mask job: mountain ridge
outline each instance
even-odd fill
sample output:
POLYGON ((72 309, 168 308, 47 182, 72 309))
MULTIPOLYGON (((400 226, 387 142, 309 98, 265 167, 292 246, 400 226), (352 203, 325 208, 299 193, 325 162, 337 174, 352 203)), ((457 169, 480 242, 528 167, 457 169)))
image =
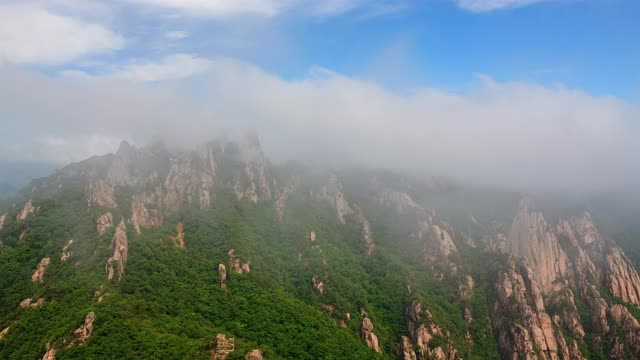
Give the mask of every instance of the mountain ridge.
POLYGON ((6 304, 0 311, 0 358, 18 356, 52 359, 120 356, 124 358, 251 358, 345 358, 458 359, 465 358, 546 359, 623 358, 640 356, 640 310, 640 276, 620 247, 599 232, 589 212, 548 223, 543 213, 533 208, 531 199, 522 199, 515 213, 508 209, 512 194, 487 202, 480 193, 454 200, 463 190, 433 181, 363 172, 345 173, 274 165, 266 158, 254 133, 238 141, 214 140, 190 150, 154 146, 137 148, 124 141, 116 152, 69 165, 22 190, 23 202, 0 216, 4 281, 0 285, 0 295, 6 304), (119 331, 130 339, 114 337, 138 350, 128 355, 120 351, 112 338, 119 331), (498 214, 511 222, 488 221, 486 214, 498 214), (17 305, 26 298, 38 300, 23 307, 17 305), (451 198, 456 205, 435 207, 451 198), (322 333, 324 341, 312 340, 322 333), (187 324, 193 331, 179 330, 187 324))

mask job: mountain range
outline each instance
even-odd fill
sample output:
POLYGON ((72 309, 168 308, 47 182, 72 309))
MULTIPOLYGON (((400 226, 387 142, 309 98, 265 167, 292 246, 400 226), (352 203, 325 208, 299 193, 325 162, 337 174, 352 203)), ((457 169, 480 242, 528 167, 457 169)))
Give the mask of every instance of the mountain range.
POLYGON ((328 169, 292 162, 276 165, 265 156, 256 135, 248 135, 236 141, 218 139, 186 150, 158 144, 137 148, 123 141, 116 153, 93 157, 65 167, 44 178, 37 179, 0 205, 0 359, 442 359, 640 359, 640 278, 635 264, 607 229, 606 216, 569 204, 511 191, 465 186, 449 180, 373 169, 328 169))

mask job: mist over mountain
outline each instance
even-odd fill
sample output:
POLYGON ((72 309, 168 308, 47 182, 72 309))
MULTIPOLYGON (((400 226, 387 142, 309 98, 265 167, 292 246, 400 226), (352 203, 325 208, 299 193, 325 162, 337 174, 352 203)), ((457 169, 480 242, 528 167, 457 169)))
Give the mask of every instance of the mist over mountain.
POLYGON ((640 359, 640 46, 640 2, 632 0, 117 0, 0 0, 0 359, 209 359, 592 360, 640 359))

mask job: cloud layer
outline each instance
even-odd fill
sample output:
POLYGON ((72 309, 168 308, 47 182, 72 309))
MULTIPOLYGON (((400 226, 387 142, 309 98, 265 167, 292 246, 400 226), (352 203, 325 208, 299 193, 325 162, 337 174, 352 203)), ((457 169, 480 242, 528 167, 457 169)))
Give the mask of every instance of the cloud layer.
POLYGON ((8 61, 14 63, 39 64, 62 64, 85 56, 110 52, 122 48, 125 44, 125 39, 121 36, 102 26, 74 18, 58 15, 36 5, 0 5, 0 60, 8 61))
MULTIPOLYGON (((307 77, 298 81, 285 80, 247 63, 225 58, 205 59, 207 66, 198 76, 176 81, 147 84, 107 78, 74 80, 53 78, 9 66, 0 67, 0 117, 9 121, 4 130, 8 139, 24 139, 18 142, 5 141, 3 156, 27 158, 46 158, 57 161, 79 160, 87 156, 112 151, 118 139, 127 138, 141 144, 158 138, 190 145, 227 133, 232 134, 251 127, 259 130, 268 153, 277 160, 296 159, 313 159, 335 164, 347 162, 453 176, 467 181, 518 187, 592 189, 632 186, 640 180, 640 142, 637 137, 639 109, 613 98, 597 97, 562 87, 548 87, 527 83, 499 83, 483 76, 475 80, 467 93, 455 93, 433 88, 422 88, 410 94, 398 94, 372 82, 352 78, 320 68, 312 69, 307 77), (38 130, 31 141, 19 135, 26 128, 38 130)), ((148 73, 164 74, 155 70, 148 73)))

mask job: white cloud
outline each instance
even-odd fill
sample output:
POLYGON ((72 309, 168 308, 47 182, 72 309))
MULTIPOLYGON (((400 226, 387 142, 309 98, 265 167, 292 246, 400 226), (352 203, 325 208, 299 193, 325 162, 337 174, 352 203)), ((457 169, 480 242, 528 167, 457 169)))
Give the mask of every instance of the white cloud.
MULTIPOLYGON (((640 182, 640 142, 639 109, 616 98, 592 96, 578 90, 515 82, 497 82, 481 76, 468 93, 461 94, 434 88, 423 88, 411 94, 398 94, 370 81, 358 80, 316 67, 305 80, 289 81, 249 64, 228 59, 199 59, 208 63, 207 70, 186 82, 156 83, 152 87, 143 83, 102 79, 73 80, 57 79, 9 67, 0 67, 0 118, 9 119, 3 129, 4 145, 20 138, 20 149, 2 156, 25 157, 39 148, 30 139, 39 136, 61 136, 83 148, 87 135, 103 136, 110 139, 129 138, 140 144, 159 137, 191 146, 217 136, 223 131, 231 133, 250 127, 259 131, 268 154, 276 159, 315 158, 326 162, 351 160, 363 165, 410 169, 453 176, 468 181, 520 187, 557 188, 579 190, 637 186, 640 182)), ((71 145, 57 146, 49 144, 43 157, 63 158, 75 148, 71 145)))
POLYGON ((316 16, 334 16, 360 9, 367 15, 372 17, 389 14, 406 8, 402 0, 384 0, 380 1, 366 0, 122 0, 134 4, 148 6, 177 12, 184 15, 200 17, 220 17, 244 15, 255 15, 268 17, 277 15, 286 11, 295 10, 301 13, 316 16))
POLYGON ((202 58, 192 54, 174 54, 166 56, 157 62, 150 62, 134 61, 123 67, 118 69, 111 73, 102 75, 101 76, 105 77, 135 81, 148 82, 172 80, 187 78, 205 71, 211 66, 212 62, 208 59, 202 58))
POLYGON ((553 0, 455 0, 459 7, 469 11, 478 12, 488 12, 503 9, 521 7, 534 4, 553 0))
POLYGON ((160 8, 166 8, 183 12, 188 15, 205 16, 224 16, 246 14, 253 14, 267 16, 271 16, 276 14, 292 0, 124 0, 132 3, 152 6, 160 8))
POLYGON ((42 7, 34 5, 0 5, 0 59, 14 63, 41 64, 63 64, 82 57, 96 54, 107 53, 122 48, 125 44, 125 39, 121 36, 100 25, 76 19, 55 14, 42 7))
POLYGON ((169 40, 180 40, 185 38, 188 37, 189 33, 185 31, 168 31, 164 33, 164 37, 169 40))

